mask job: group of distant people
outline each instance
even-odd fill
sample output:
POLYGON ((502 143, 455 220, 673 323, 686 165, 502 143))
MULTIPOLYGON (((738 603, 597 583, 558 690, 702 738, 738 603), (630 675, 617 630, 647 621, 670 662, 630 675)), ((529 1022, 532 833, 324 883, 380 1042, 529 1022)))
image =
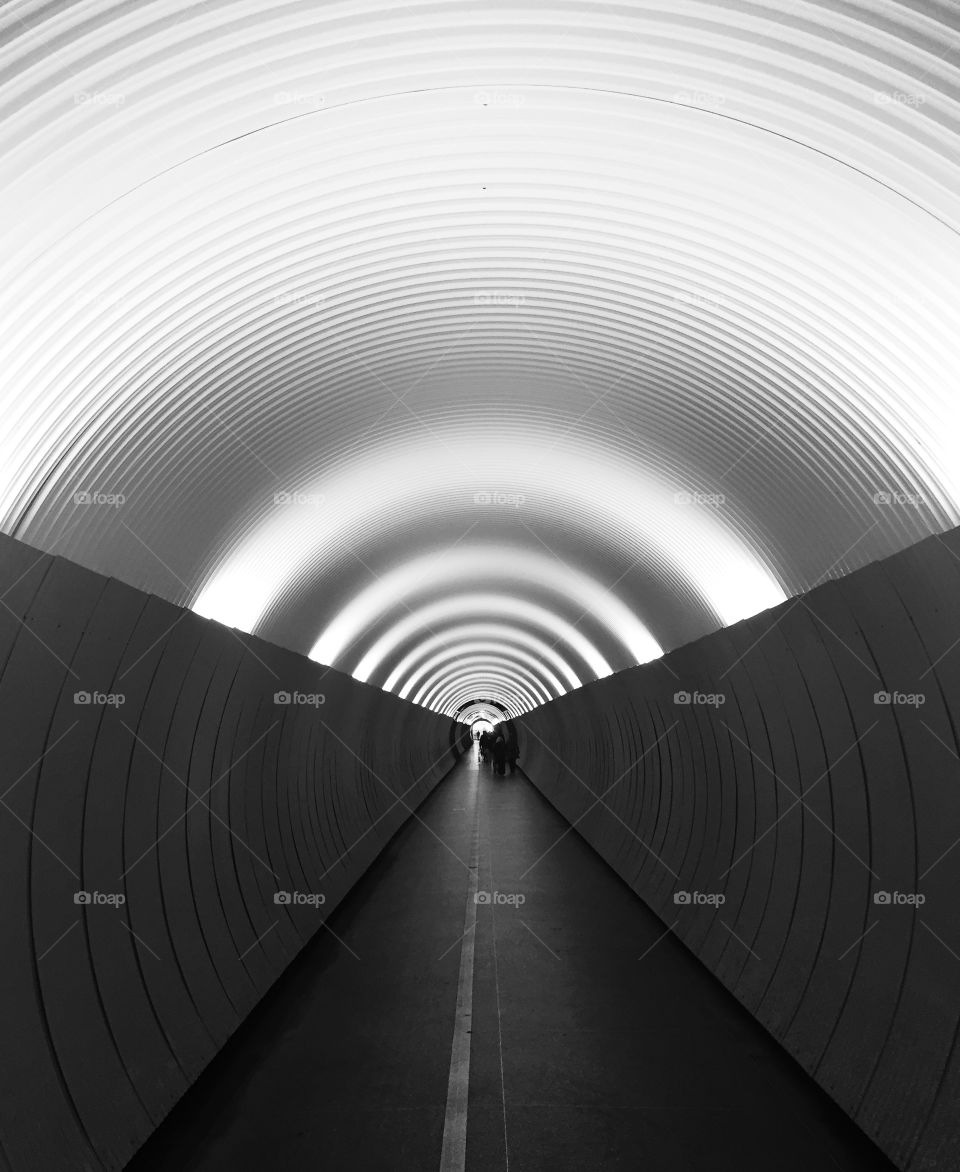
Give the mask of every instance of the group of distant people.
POLYGON ((505 733, 499 726, 480 732, 477 738, 478 760, 482 763, 490 764, 497 775, 504 776, 508 766, 511 776, 515 773, 519 756, 519 748, 515 732, 512 725, 508 725, 505 733))

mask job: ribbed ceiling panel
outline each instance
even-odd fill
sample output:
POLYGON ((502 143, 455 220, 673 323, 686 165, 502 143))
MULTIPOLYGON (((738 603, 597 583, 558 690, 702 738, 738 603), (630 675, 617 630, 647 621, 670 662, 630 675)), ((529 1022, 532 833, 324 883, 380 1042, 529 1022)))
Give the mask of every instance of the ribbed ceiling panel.
POLYGON ((0 507, 3 530, 448 711, 477 694, 518 711, 565 688, 652 656, 959 522, 960 361, 960 13, 953 3, 646 3, 187 3, 72 3, 11 3, 0 9, 0 208, 4 230, 0 507))

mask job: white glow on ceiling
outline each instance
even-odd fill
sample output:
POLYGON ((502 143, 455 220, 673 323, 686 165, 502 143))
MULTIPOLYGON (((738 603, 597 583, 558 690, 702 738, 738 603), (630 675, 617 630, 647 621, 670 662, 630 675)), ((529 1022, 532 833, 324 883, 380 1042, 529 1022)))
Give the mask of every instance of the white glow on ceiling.
POLYGON ((458 713, 455 707, 453 713, 459 721, 469 724, 474 719, 478 717, 495 723, 504 718, 502 713, 492 704, 482 699, 474 698, 459 707, 463 708, 458 713))
POLYGON ((304 5, 294 0, 148 0, 57 5, 26 0, 0 10, 0 229, 5 230, 1 350, 0 527, 43 549, 61 553, 212 617, 373 678, 402 630, 426 637, 370 579, 391 580, 421 617, 431 608, 405 574, 463 540, 439 586, 454 599, 497 595, 495 609, 464 609, 462 617, 540 631, 598 676, 725 625, 960 521, 960 320, 960 34, 949 5, 771 0, 579 5, 519 1, 497 8, 465 0, 304 5), (589 597, 625 653, 612 664, 574 630, 572 601, 589 597), (477 519, 511 515, 499 499, 522 498, 502 547, 470 532, 477 519), (540 569, 476 581, 483 555, 540 569), (634 597, 615 575, 635 565, 662 597, 634 597), (531 616, 544 597, 563 599, 549 625, 531 616), (124 497, 123 505, 75 502, 74 494, 124 497))
POLYGON ((468 710, 461 715, 458 720, 466 724, 471 725, 478 721, 492 726, 503 719, 503 714, 491 708, 478 707, 473 709, 468 710))
POLYGON ((509 620, 524 627, 531 627, 547 634, 555 645, 562 645, 585 662, 597 679, 611 674, 612 668, 596 648, 574 625, 546 607, 504 594, 481 594, 472 592, 455 595, 423 606, 402 617, 366 651, 352 672, 356 679, 368 681, 384 659, 406 640, 424 632, 433 633, 436 627, 451 620, 472 619, 492 619, 509 620))
POLYGON ((311 650, 311 658, 333 665, 382 615, 399 607, 409 608, 419 595, 441 591, 449 593, 489 581, 510 584, 517 593, 533 585, 574 602, 581 611, 588 612, 619 640, 636 664, 661 656, 662 650, 630 608, 617 595, 574 567, 566 565, 544 552, 511 550, 458 548, 421 557, 397 567, 360 592, 329 624, 311 650))
MULTIPOLYGON (((544 640, 515 626, 487 622, 459 625, 419 642, 396 666, 385 679, 382 686, 386 690, 396 690, 401 697, 407 697, 425 669, 416 665, 440 649, 456 648, 472 640, 482 640, 485 645, 504 650, 509 647, 519 646, 534 653, 533 660, 564 677, 569 688, 581 687, 581 679, 567 662, 544 640)), ((560 691, 566 690, 557 679, 557 686, 560 691)))
POLYGON ((490 692, 504 699, 512 699, 517 714, 533 709, 553 698, 511 672, 498 673, 489 669, 481 668, 472 673, 468 672, 459 677, 459 682, 449 681, 430 690, 425 701, 425 706, 436 711, 452 714, 456 706, 450 698, 455 692, 458 696, 466 686, 473 695, 479 692, 490 692))
POLYGON ((544 702, 561 694, 566 690, 554 676, 554 686, 548 686, 543 679, 546 674, 536 660, 526 656, 522 659, 483 648, 472 652, 466 649, 453 660, 447 658, 441 661, 442 665, 433 664, 428 675, 412 698, 415 703, 428 704, 427 698, 436 690, 460 679, 479 666, 499 670, 507 676, 526 683, 544 702))
POLYGON ((536 657, 515 647, 492 647, 486 642, 467 642, 450 651, 437 654, 419 668, 411 678, 407 694, 419 684, 422 690, 430 686, 431 681, 448 678, 458 673, 469 658, 480 655, 490 661, 505 665, 522 665, 533 672, 533 677, 545 692, 558 696, 567 690, 559 678, 536 657))
POLYGON ((493 671, 484 671, 465 675, 455 683, 449 683, 445 689, 441 689, 430 696, 427 706, 435 710, 452 715, 461 704, 472 696, 487 695, 494 697, 505 707, 509 715, 515 716, 533 708, 542 702, 526 685, 510 675, 493 671))
MULTIPOLYGON (((683 576, 727 625, 778 603, 786 596, 781 586, 734 532, 732 516, 722 508, 677 502, 679 497, 700 491, 684 481, 663 482, 641 468, 627 466, 611 453, 589 449, 581 437, 571 440, 545 422, 530 439, 502 437, 486 444, 481 436, 467 444, 457 429, 434 429, 399 446, 373 449, 334 479, 309 482, 297 476, 286 491, 307 504, 264 509, 236 549, 217 570, 192 605, 197 612, 243 630, 254 630, 289 582, 297 582, 308 566, 341 554, 358 528, 391 530, 410 515, 449 510, 452 501, 467 509, 474 520, 490 515, 498 499, 522 501, 513 511, 535 516, 542 510, 576 519, 587 505, 598 523, 631 542, 631 554, 639 559, 648 544, 664 567, 683 576)), ((312 657, 335 665, 343 646, 329 627, 310 653, 312 657)), ((632 644, 637 663, 656 655, 649 637, 634 631, 632 644)), ((439 549, 435 559, 442 568, 449 558, 439 549)), ((510 504, 500 507, 509 516, 510 504)))

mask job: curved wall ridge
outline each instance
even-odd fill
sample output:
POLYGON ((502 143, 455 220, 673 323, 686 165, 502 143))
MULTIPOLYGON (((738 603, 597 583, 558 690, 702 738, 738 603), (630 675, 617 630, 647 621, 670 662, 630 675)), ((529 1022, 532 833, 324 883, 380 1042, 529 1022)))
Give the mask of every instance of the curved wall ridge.
POLYGON ((0 952, 0 1009, 4 1059, 0 1069, 5 1129, 0 1141, 0 1170, 119 1168, 148 1136, 451 765, 450 721, 376 688, 7 537, 0 537, 0 806, 0 952))
POLYGON ((921 543, 644 665, 587 685, 521 717, 524 768, 542 792, 690 948, 900 1167, 911 1170, 960 1167, 956 1106, 960 1088, 957 891, 960 887, 960 738, 960 530, 921 543))

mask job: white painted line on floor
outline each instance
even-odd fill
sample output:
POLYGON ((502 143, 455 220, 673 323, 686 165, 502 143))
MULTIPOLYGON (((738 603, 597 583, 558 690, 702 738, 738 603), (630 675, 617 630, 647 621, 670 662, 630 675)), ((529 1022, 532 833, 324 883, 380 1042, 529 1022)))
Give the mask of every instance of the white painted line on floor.
POLYGON ((474 807, 474 822, 469 869, 469 877, 461 951, 455 1023, 452 1047, 440 1168, 442 1172, 464 1172, 465 1168, 474 974, 475 930, 476 926, 479 856, 479 801, 477 779, 474 775, 473 787, 474 807))
MULTIPOLYGON (((496 930, 496 909, 493 905, 491 909, 492 931, 492 943, 496 997, 498 1037, 498 1048, 502 1109, 504 1148, 505 1172, 509 1172, 510 1164, 507 1125, 507 1115, 505 1093, 505 1083, 503 1059, 502 1030, 502 1020, 496 930)), ((492 871, 492 848, 491 855, 490 882, 491 890, 495 889, 492 871)))

